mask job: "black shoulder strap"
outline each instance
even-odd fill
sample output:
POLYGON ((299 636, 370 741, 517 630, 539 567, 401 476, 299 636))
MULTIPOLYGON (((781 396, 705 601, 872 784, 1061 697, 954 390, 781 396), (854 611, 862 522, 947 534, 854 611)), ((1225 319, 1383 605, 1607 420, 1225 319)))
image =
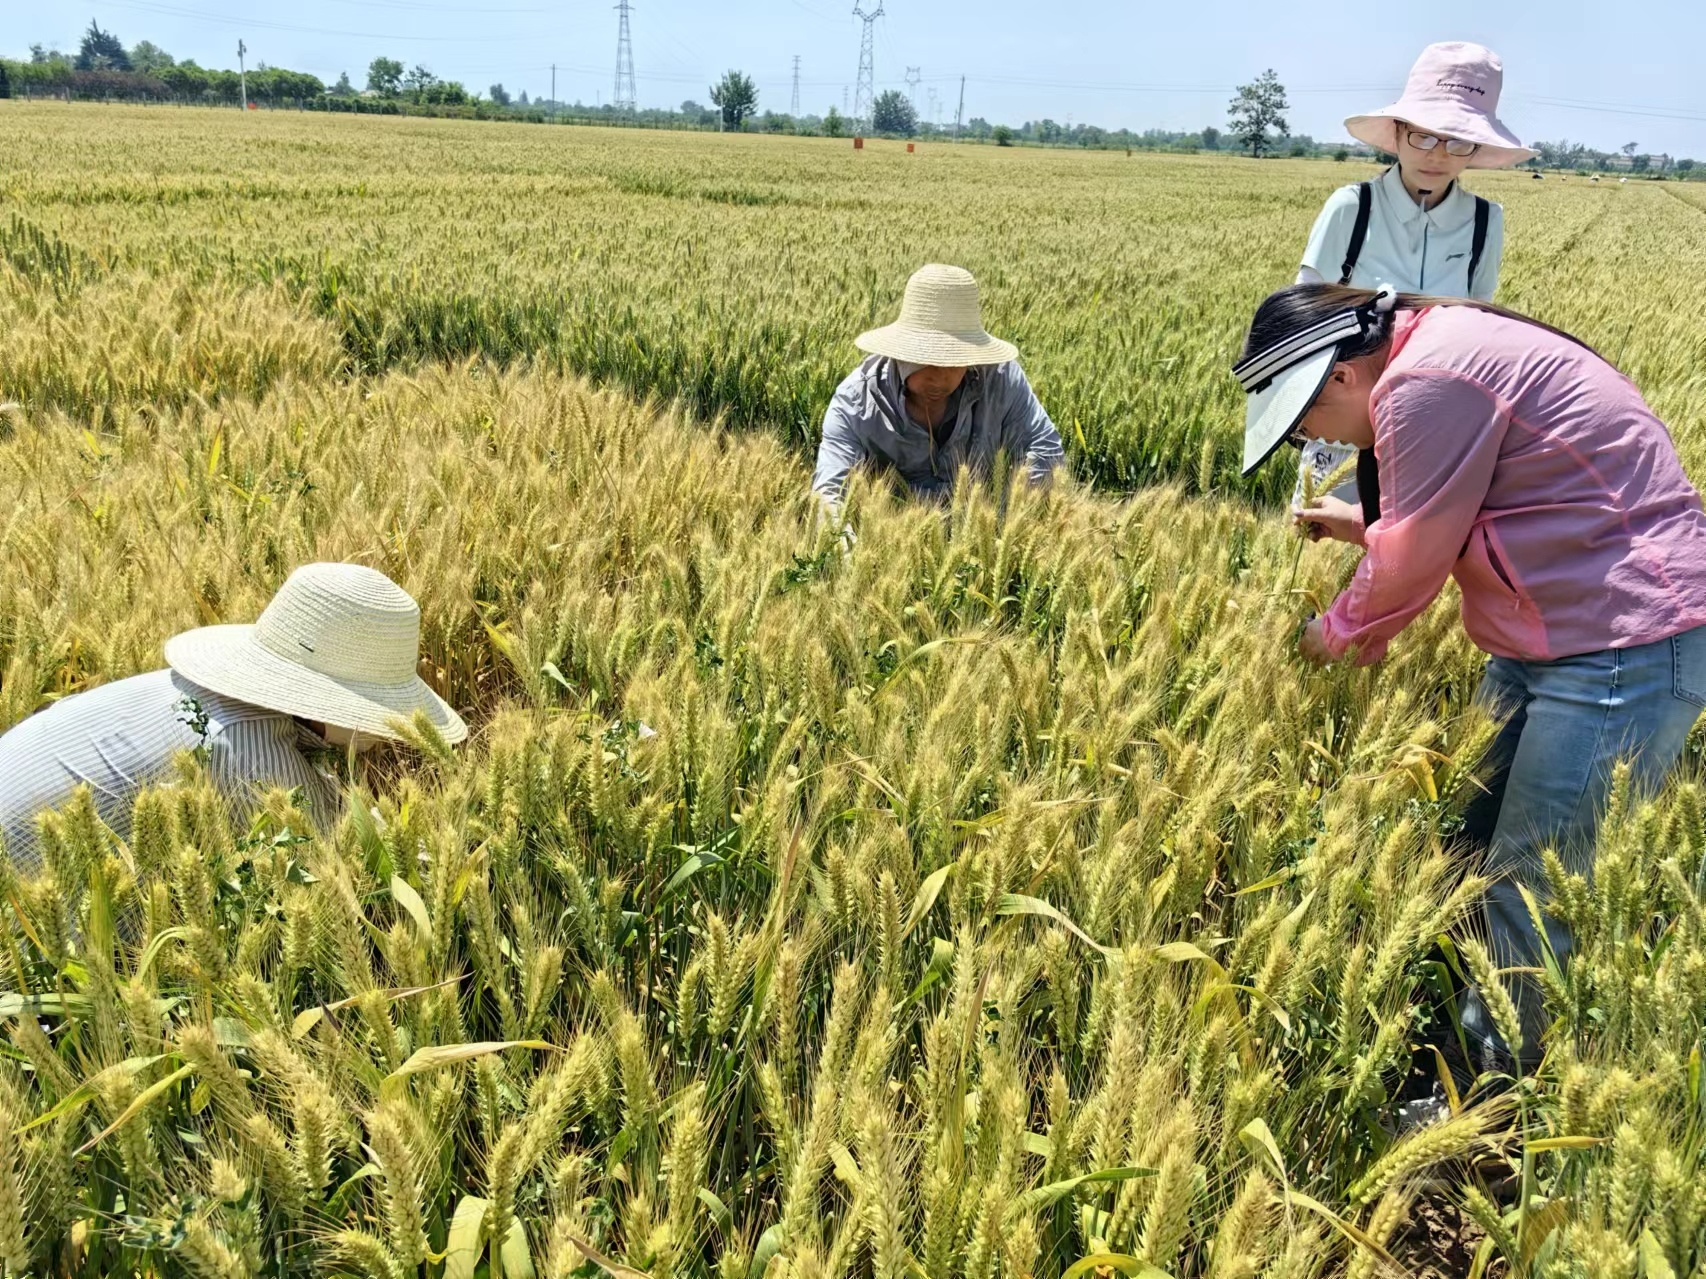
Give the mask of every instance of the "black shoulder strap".
POLYGON ((1468 272, 1469 290, 1473 292, 1475 279, 1485 248, 1490 224, 1491 204, 1487 199, 1477 196, 1472 247, 1468 272))
POLYGON ((1358 209, 1342 270, 1339 285, 1348 286, 1365 242, 1370 220, 1372 201, 1372 183, 1365 181, 1358 185, 1358 209))
POLYGON ((1365 528, 1373 525, 1381 516, 1381 499, 1378 470, 1375 453, 1372 448, 1359 449, 1357 461, 1357 488, 1364 516, 1365 528))

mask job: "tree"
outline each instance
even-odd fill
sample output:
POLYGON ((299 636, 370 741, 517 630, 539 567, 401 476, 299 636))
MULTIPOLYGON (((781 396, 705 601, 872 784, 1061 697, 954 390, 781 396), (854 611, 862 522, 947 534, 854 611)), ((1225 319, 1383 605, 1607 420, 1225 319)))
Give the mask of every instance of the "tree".
POLYGON ((1651 162, 1651 157, 1644 153, 1631 156, 1631 169, 1635 172, 1644 172, 1648 170, 1651 162))
POLYGON ((1628 159, 1633 160, 1635 154, 1638 148, 1638 142, 1634 141, 1630 141, 1622 145, 1620 149, 1621 153, 1628 159))
POLYGON ((101 30, 95 21, 91 20, 90 27, 83 37, 75 66, 79 71, 107 70, 128 71, 132 69, 129 57, 123 45, 112 32, 101 30))
POLYGON ((832 104, 823 120, 823 131, 826 137, 838 138, 843 136, 846 128, 846 123, 845 119, 837 108, 832 104))
POLYGON ((1675 161, 1675 168, 1678 173, 1690 173, 1696 166, 1696 162, 1691 158, 1683 158, 1675 161))
POLYGON ((422 64, 418 64, 402 78, 403 88, 409 91, 419 100, 427 91, 439 82, 435 74, 422 64))
POLYGON ((10 83, 4 62, 0 62, 0 99, 9 99, 12 95, 10 83))
POLYGON ((519 96, 517 103, 518 106, 524 108, 530 106, 530 99, 525 89, 519 96))
POLYGON ((346 71, 341 73, 339 79, 329 92, 334 96, 341 97, 355 97, 355 91, 346 71))
POLYGON ((145 40, 137 43, 129 52, 129 59, 133 70, 139 73, 155 75, 175 65, 172 56, 151 42, 145 40))
POLYGON ((403 63, 394 59, 379 56, 370 63, 367 78, 367 88, 383 97, 395 97, 399 93, 404 70, 403 63))
POLYGON ((1219 130, 1213 126, 1205 126, 1200 133, 1202 149, 1213 151, 1219 149, 1221 134, 1219 130))
POLYGON ((998 147, 1011 147, 1014 142, 1014 131, 1003 123, 994 127, 992 134, 993 139, 998 147))
POLYGON ((878 96, 873 104, 871 126, 875 133, 911 136, 917 132, 916 110, 905 94, 897 90, 890 89, 878 96))
POLYGON ((709 88, 710 101, 721 110, 723 123, 727 127, 738 131, 744 119, 755 112, 758 100, 758 91, 750 77, 731 69, 718 84, 709 88))
POLYGON ((493 103, 501 107, 507 107, 511 105, 511 97, 501 83, 493 83, 488 92, 488 96, 493 103))
POLYGON ((1259 158, 1271 148, 1270 129, 1277 131, 1281 138, 1289 134, 1289 126, 1284 116, 1289 107, 1284 88, 1270 67, 1254 83, 1238 86, 1236 97, 1229 102, 1228 113, 1230 130, 1243 146, 1249 146, 1253 158, 1259 158))

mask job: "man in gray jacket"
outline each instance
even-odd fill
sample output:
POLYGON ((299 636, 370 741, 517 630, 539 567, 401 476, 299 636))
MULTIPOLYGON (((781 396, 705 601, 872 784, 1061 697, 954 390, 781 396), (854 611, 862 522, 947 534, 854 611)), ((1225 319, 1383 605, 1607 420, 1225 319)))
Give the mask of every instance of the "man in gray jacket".
POLYGON ((849 472, 860 464, 892 468, 916 496, 945 501, 962 466, 980 478, 991 475, 997 454, 1002 453, 1033 482, 1046 482, 1064 457, 1060 437, 1017 362, 1017 349, 982 329, 977 282, 959 267, 927 265, 909 279, 898 322, 860 335, 854 342, 869 355, 839 386, 826 412, 812 489, 833 506, 839 503, 849 472))

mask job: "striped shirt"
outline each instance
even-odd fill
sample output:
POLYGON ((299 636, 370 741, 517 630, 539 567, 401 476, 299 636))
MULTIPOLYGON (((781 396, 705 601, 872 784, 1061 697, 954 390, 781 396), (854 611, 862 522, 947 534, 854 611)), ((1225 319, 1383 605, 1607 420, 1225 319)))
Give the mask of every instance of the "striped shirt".
POLYGON ((326 744, 290 716, 214 694, 168 669, 127 678, 63 699, 0 735, 0 836, 13 865, 26 876, 38 872, 41 861, 37 814, 63 805, 79 785, 89 784, 99 816, 121 838, 128 840, 135 798, 142 789, 169 781, 174 775, 173 760, 179 753, 204 747, 210 779, 238 818, 247 819, 262 790, 273 787, 300 788, 304 810, 323 828, 338 809, 336 783, 313 767, 303 751, 326 744))

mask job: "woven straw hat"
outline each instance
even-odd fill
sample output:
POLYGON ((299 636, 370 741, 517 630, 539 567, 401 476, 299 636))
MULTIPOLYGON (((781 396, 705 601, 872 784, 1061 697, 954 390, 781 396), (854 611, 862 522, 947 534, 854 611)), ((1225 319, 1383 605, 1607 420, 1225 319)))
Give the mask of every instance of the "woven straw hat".
POLYGON ((359 565, 319 562, 300 567, 288 578, 255 624, 205 627, 178 635, 164 645, 167 663, 190 681, 214 692, 249 704, 373 736, 395 738, 392 719, 408 720, 421 709, 448 742, 461 742, 468 734, 463 720, 417 676, 420 615, 416 601, 381 572, 359 565))
POLYGON ((992 336, 982 327, 978 286, 973 276, 961 267, 931 264, 921 268, 908 280, 898 321, 858 335, 854 344, 863 351, 912 364, 942 367, 967 367, 998 364, 1017 359, 1018 351, 1012 344, 992 336))

